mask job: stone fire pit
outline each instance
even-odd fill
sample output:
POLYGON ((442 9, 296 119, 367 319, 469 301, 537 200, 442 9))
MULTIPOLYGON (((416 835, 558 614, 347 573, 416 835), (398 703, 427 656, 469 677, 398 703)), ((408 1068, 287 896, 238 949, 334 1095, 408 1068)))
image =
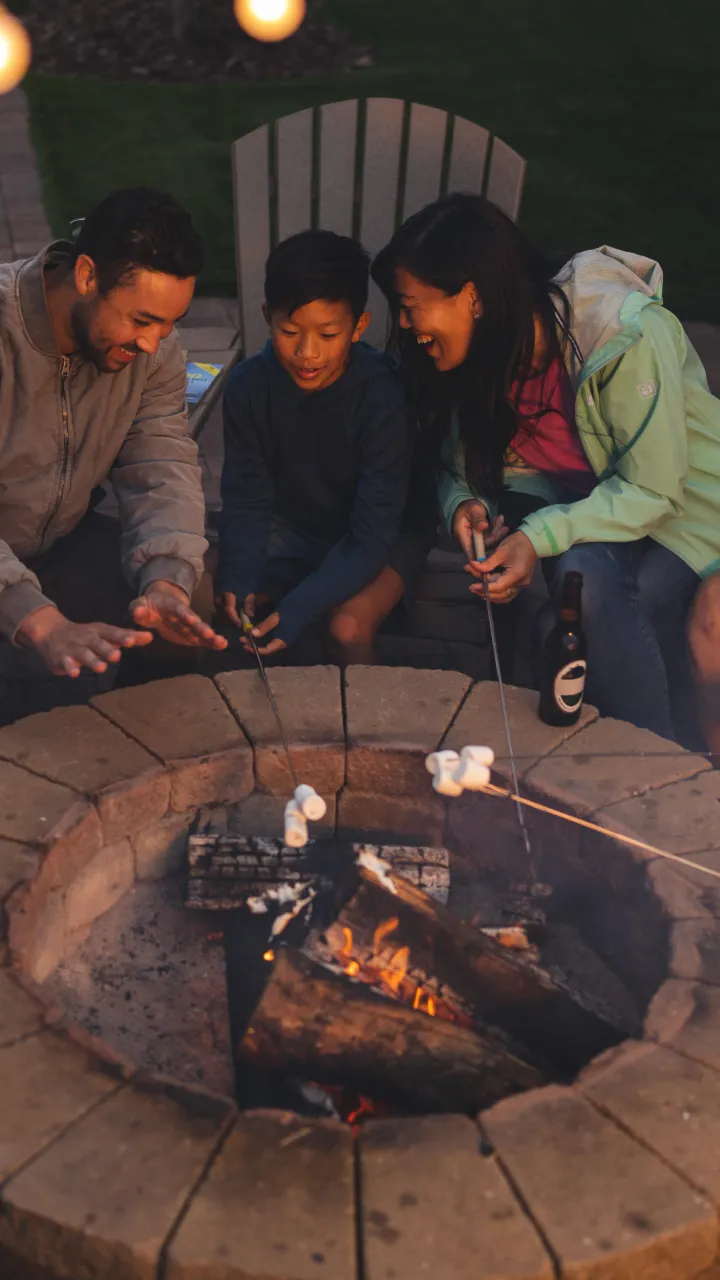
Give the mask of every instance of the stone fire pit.
MULTIPOLYGON (((158 878, 178 867, 197 810, 241 802, 249 834, 279 820, 290 782, 259 680, 252 671, 209 679, 191 676, 99 696, 92 707, 59 709, 0 730, 0 896, 6 934, 0 971, 0 1275, 87 1280, 419 1280, 529 1280, 556 1275, 581 1280, 686 1280, 715 1277, 720 1171, 720 887, 701 872, 642 855, 617 841, 527 811, 542 876, 561 899, 567 876, 587 925, 610 936, 614 962, 646 1010, 644 1035, 590 1064, 570 1087, 553 1086, 510 1098, 472 1120, 459 1115, 369 1121, 356 1138, 346 1126, 275 1111, 239 1114, 232 1100, 144 1073, 69 1022, 40 986, 136 880, 158 878)), ((429 790, 424 753, 476 741, 495 748, 499 777, 508 778, 496 687, 455 673, 357 667, 342 678, 335 668, 277 669, 271 674, 300 774, 331 800, 332 818, 341 834, 448 846, 469 875, 478 846, 485 860, 522 857, 510 802, 478 795, 444 803, 429 790)), ((620 722, 598 720, 590 708, 572 731, 547 728, 535 718, 536 694, 510 690, 511 719, 526 793, 720 870, 720 780, 703 759, 620 722)))

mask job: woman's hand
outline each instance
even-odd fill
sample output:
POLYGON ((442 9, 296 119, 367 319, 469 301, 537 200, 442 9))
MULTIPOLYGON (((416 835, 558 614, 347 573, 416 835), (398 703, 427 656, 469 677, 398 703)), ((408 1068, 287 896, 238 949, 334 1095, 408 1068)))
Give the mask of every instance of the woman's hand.
MULTIPOLYGON (((514 599, 519 591, 530 584, 538 557, 527 536, 523 532, 519 531, 506 537, 496 551, 481 564, 475 562, 467 565, 465 570, 477 578, 487 579, 490 600, 495 603, 508 603, 514 599)), ((470 586, 470 591, 484 597, 484 583, 477 583, 470 586)))
POLYGON ((496 546, 510 533, 502 516, 498 515, 490 526, 487 509, 483 503, 473 498, 462 503, 457 507, 453 518, 452 529, 453 534, 460 544, 468 560, 475 562, 474 533, 482 533, 486 550, 496 546))

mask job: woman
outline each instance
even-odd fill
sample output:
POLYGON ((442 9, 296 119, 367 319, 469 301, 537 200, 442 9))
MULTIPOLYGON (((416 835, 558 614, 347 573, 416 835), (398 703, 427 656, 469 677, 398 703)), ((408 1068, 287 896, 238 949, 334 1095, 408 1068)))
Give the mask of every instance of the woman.
POLYGON ((464 548, 474 578, 488 577, 491 600, 509 603, 530 581, 539 557, 554 597, 568 569, 582 572, 584 622, 588 643, 588 697, 604 715, 620 717, 674 738, 666 657, 683 652, 685 619, 701 578, 720 565, 720 403, 710 395, 703 367, 677 319, 661 306, 662 269, 649 259, 605 247, 579 254, 559 270, 530 245, 510 219, 482 197, 455 194, 425 208, 402 226, 374 263, 373 274, 391 303, 397 344, 426 440, 441 461, 440 497, 449 526, 464 548), (472 526, 489 532, 494 551, 482 566, 473 561, 472 526), (514 531, 508 537, 503 519, 512 508, 514 531))

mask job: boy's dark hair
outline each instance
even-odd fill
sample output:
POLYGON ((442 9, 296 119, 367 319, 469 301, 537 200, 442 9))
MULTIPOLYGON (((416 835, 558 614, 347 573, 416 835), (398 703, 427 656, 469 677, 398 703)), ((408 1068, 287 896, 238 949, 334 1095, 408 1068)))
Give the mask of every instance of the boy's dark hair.
POLYGON ((172 197, 156 190, 139 187, 111 192, 82 222, 75 238, 75 259, 83 253, 91 258, 96 268, 100 293, 105 296, 136 269, 148 269, 184 279, 196 276, 202 268, 204 255, 202 241, 187 211, 172 197))
POLYGON ((270 254, 266 263, 265 298, 269 312, 284 311, 291 316, 296 310, 316 300, 347 301, 356 322, 366 309, 369 283, 369 256, 357 240, 324 230, 307 230, 282 241, 270 254))

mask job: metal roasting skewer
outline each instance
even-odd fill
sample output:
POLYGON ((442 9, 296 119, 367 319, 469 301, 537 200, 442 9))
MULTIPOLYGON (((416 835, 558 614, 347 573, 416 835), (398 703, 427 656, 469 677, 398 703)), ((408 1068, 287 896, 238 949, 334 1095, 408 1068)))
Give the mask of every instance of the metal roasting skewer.
MULTIPOLYGON (((505 734, 510 763, 514 794, 519 795, 519 786, 513 745, 506 702, 504 685, 500 663, 496 633, 487 577, 485 575, 483 582, 491 644, 495 666, 505 734)), ((536 877, 536 872, 529 835, 526 825, 522 805, 516 800, 515 805, 518 822, 522 835, 532 874, 536 877)), ((482 532, 473 529, 473 540, 475 559, 482 563, 486 558, 484 539, 482 532)))
POLYGON ((287 760, 294 786, 297 791, 299 784, 298 779, 292 759, 287 739, 277 705, 271 689, 264 665, 253 634, 253 623, 244 610, 240 610, 240 616, 243 632, 250 641, 271 709, 275 719, 287 760))

